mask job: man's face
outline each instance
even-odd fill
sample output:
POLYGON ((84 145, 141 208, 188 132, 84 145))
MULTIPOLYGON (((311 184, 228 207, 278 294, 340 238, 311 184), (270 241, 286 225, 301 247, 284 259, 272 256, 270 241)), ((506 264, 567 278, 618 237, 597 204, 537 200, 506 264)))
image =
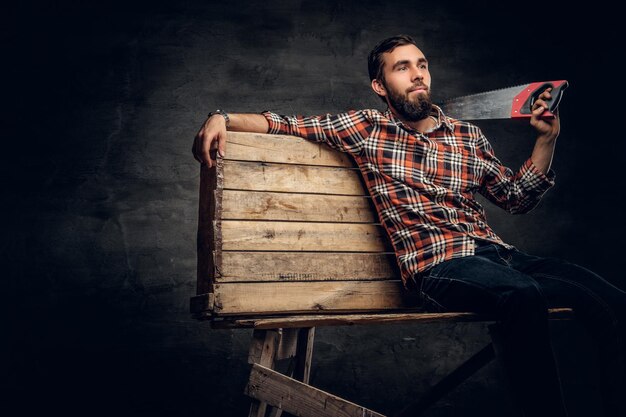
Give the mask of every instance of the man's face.
POLYGON ((396 47, 393 51, 383 54, 383 79, 379 81, 383 89, 375 92, 386 97, 389 106, 395 110, 401 117, 409 121, 417 121, 428 117, 432 109, 432 103, 430 89, 431 80, 427 61, 423 53, 415 45, 403 45, 396 47))

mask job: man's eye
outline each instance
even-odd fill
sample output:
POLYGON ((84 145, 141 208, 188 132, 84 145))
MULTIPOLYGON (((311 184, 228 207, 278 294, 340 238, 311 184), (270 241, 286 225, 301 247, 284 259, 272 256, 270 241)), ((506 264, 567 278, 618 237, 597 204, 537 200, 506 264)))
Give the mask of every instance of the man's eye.
POLYGON ((401 71, 405 70, 408 68, 406 67, 399 67, 398 70, 401 71))

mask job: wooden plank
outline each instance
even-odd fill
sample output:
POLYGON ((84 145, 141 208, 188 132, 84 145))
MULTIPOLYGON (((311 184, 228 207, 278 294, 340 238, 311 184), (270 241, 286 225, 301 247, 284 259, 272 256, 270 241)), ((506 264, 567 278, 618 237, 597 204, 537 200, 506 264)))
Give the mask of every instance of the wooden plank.
POLYGON ((280 329, 281 334, 280 341, 276 354, 276 360, 282 360, 292 358, 296 355, 297 346, 298 342, 298 338, 299 328, 294 328, 284 329, 280 329))
MULTIPOLYGON (((309 383, 315 331, 315 327, 309 328, 298 328, 280 329, 282 335, 278 349, 276 353, 276 360, 292 358, 292 362, 290 367, 291 372, 286 373, 291 377, 306 384, 309 383)), ((275 407, 271 407, 268 417, 281 417, 283 409, 275 407)))
MULTIPOLYGON (((250 348, 248 358, 249 363, 259 364, 267 368, 274 368, 276 355, 282 330, 280 329, 273 329, 271 330, 255 330, 253 333, 253 339, 250 348)), ((264 417, 266 413, 267 403, 260 401, 253 401, 250 407, 249 413, 249 417, 264 417)))
POLYGON ((250 406, 249 413, 248 417, 265 417, 265 416, 267 412, 267 403, 259 401, 260 400, 253 399, 251 404, 250 406))
POLYGON ((478 321, 493 321, 493 317, 486 316, 468 312, 439 313, 408 312, 404 313, 348 314, 324 315, 326 314, 307 315, 276 318, 266 318, 246 319, 236 320, 237 324, 247 327, 253 327, 256 329, 271 329, 278 326, 282 328, 298 328, 304 326, 346 326, 376 324, 388 324, 413 322, 426 323, 431 323, 449 321, 457 322, 478 321))
POLYGON ((244 327, 253 327, 256 329, 268 329, 277 327, 286 328, 297 328, 309 326, 329 326, 387 324, 415 322, 426 323, 448 321, 460 322, 473 321, 491 321, 492 318, 468 312, 435 313, 414 312, 410 313, 345 314, 329 315, 306 315, 276 318, 264 318, 244 319, 236 320, 236 323, 244 327))
POLYGON ((241 132, 229 132, 226 143, 226 159, 285 163, 347 167, 352 167, 354 163, 348 154, 332 150, 326 144, 315 143, 295 136, 262 134, 241 132))
POLYGON ((295 221, 306 221, 372 223, 378 220, 369 197, 359 196, 326 195, 312 194, 284 193, 253 191, 225 190, 223 194, 222 207, 222 219, 278 220, 295 221))
POLYGON ((383 252, 393 250, 389 246, 382 226, 372 224, 338 223, 275 222, 267 221, 244 221, 226 220, 221 222, 222 244, 222 250, 243 251, 247 250, 262 251, 299 251, 358 252, 383 252))
POLYGON ((265 330, 253 331, 253 336, 248 355, 248 364, 257 363, 269 368, 273 368, 275 362, 276 354, 280 342, 282 330, 280 329, 269 329, 265 330))
POLYGON ((355 169, 267 163, 255 162, 244 162, 224 160, 224 189, 288 192, 353 195, 364 196, 368 195, 363 186, 359 171, 355 169))
POLYGON ((364 253, 282 252, 255 252, 227 251, 222 253, 222 261, 221 276, 216 278, 216 282, 226 282, 301 281, 338 280, 348 280, 352 279, 369 280, 397 279, 399 272, 394 253, 364 253))
POLYGON ((282 415, 282 409, 275 407, 271 407, 271 409, 267 417, 281 417, 282 415))
POLYGON ((252 367, 250 378, 245 393, 250 396, 279 408, 298 417, 384 417, 383 415, 338 397, 259 365, 255 363, 252 367))
POLYGON ((417 294, 404 291, 400 280, 392 281, 339 281, 267 283, 221 283, 215 285, 215 294, 214 310, 217 315, 264 315, 293 313, 338 312, 360 312, 403 309, 418 306, 417 294))
MULTIPOLYGON (((256 334, 256 329, 253 335, 253 340, 250 347, 249 358, 248 356, 249 363, 256 363, 273 370, 275 364, 276 356, 282 333, 282 329, 271 329, 260 333, 256 334), (260 346, 260 352, 258 350, 260 346)), ((268 403, 253 400, 250 407, 249 417, 265 417, 268 403)))
MULTIPOLYGON (((420 312, 413 308, 408 308, 406 312, 358 314, 314 314, 266 318, 262 317, 224 320, 219 328, 249 328, 268 329, 280 327, 284 329, 314 326, 332 326, 355 325, 386 324, 416 322, 425 323, 446 321, 459 322, 469 322, 494 321, 493 317, 489 317, 467 312, 433 313, 420 312)), ((551 320, 573 319, 573 308, 557 308, 549 310, 551 320)))
POLYGON ((215 197, 219 194, 218 183, 221 187, 221 178, 218 182, 217 167, 210 168, 203 164, 200 173, 199 207, 198 214, 197 245, 197 283, 196 294, 204 294, 210 292, 213 276, 214 278, 216 268, 214 255, 215 251, 215 244, 218 237, 216 233, 214 219, 221 217, 220 208, 215 197))
POLYGON ((261 359, 261 356, 264 350, 263 348, 266 339, 267 331, 260 329, 255 329, 252 334, 252 339, 249 347, 248 360, 249 364, 255 363, 259 363, 261 359))
MULTIPOLYGON (((465 312, 443 313, 427 313, 421 308, 411 307, 397 310, 392 313, 386 311, 363 313, 317 314, 283 315, 275 317, 270 317, 259 315, 246 318, 236 317, 220 317, 210 323, 213 328, 225 329, 244 328, 251 328, 268 329, 280 327, 285 329, 292 328, 299 328, 303 326, 333 326, 371 324, 389 324, 415 321, 423 323, 446 321, 460 322, 493 321, 491 317, 480 316, 473 313, 465 312)), ((549 310, 551 320, 570 320, 574 318, 573 309, 569 308, 557 308, 549 310)))
POLYGON ((197 295, 212 292, 212 285, 221 268, 222 239, 221 228, 223 184, 223 162, 222 158, 217 158, 216 165, 209 169, 205 164, 201 166, 198 222, 197 237, 197 295))
POLYGON ((298 336, 297 350, 295 358, 296 362, 293 377, 298 380, 307 384, 309 383, 312 361, 315 333, 315 327, 311 327, 307 328, 303 328, 299 329, 298 336))
MULTIPOLYGON (((287 373, 292 377, 307 384, 309 380, 310 366, 312 355, 314 332, 314 328, 291 328, 289 329, 279 329, 280 341, 275 356, 276 361, 284 359, 291 358, 292 362, 290 366, 291 371, 287 373)), ((267 417, 281 417, 283 409, 275 407, 270 407, 267 417)))

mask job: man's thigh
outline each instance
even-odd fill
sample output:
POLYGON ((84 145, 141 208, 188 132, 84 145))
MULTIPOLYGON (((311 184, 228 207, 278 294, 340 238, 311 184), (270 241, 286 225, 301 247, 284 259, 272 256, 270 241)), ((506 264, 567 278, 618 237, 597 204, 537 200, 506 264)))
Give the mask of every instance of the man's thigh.
POLYGON ((531 276, 537 282, 545 296, 550 307, 568 306, 583 311, 593 307, 610 309, 624 317, 626 313, 626 292, 617 287, 589 269, 562 259, 550 257, 540 257, 524 253, 517 250, 512 250, 510 263, 512 267, 527 275, 531 276))
POLYGON ((487 314, 497 314, 504 301, 513 294, 520 293, 534 294, 537 298, 541 297, 541 291, 535 280, 530 276, 511 267, 497 250, 480 250, 476 255, 450 260, 437 265, 421 278, 420 293, 426 308, 431 311, 470 311, 487 314))

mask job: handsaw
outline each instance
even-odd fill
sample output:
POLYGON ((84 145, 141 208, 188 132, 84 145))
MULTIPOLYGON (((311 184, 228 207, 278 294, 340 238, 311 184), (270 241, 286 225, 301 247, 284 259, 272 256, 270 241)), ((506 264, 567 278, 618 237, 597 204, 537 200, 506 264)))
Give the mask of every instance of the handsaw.
POLYGON ((549 107, 540 117, 546 119, 555 118, 554 114, 560 103, 564 91, 569 85, 567 80, 535 82, 454 98, 444 101, 440 106, 447 116, 461 120, 500 119, 519 119, 530 118, 532 114, 532 106, 542 92, 551 87, 551 100, 546 101, 549 107))

